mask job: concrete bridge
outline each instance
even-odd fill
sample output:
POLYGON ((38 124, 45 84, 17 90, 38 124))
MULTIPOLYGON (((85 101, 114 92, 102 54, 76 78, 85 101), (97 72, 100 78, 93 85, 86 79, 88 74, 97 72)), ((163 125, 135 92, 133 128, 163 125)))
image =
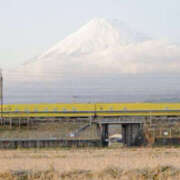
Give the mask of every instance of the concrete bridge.
POLYGON ((100 119, 96 121, 95 122, 97 126, 97 130, 99 135, 101 138, 102 147, 103 146, 108 146, 109 140, 109 126, 113 124, 117 124, 122 126, 122 134, 123 144, 130 146, 134 145, 136 138, 139 133, 143 128, 143 125, 145 121, 144 117, 118 117, 116 118, 106 118, 100 119))

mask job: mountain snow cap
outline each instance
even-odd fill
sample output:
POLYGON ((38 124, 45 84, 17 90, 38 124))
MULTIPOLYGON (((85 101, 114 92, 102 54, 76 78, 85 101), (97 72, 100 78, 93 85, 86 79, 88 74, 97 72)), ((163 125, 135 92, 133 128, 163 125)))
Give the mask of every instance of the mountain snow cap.
POLYGON ((112 21, 104 19, 105 18, 95 18, 89 21, 89 22, 74 33, 70 35, 62 41, 58 43, 53 47, 51 48, 40 56, 40 58, 42 58, 50 56, 55 53, 61 54, 76 55, 86 54, 104 50, 104 49, 127 45, 130 43, 136 43, 141 42, 148 39, 149 38, 144 35, 145 34, 139 33, 133 30, 124 23, 117 20, 112 20, 112 21))

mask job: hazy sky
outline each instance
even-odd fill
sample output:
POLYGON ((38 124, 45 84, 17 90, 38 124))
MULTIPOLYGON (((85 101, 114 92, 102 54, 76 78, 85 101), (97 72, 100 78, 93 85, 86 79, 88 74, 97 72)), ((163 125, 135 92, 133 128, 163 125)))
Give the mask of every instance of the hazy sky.
POLYGON ((0 0, 0 67, 5 68, 12 68, 17 66, 25 61, 34 57, 64 38, 64 37, 78 29, 81 26, 86 23, 91 19, 95 17, 104 17, 110 19, 118 19, 125 22, 134 28, 140 31, 153 36, 156 38, 163 38, 171 40, 169 41, 180 43, 180 0, 150 0, 152 1, 144 0, 0 0))

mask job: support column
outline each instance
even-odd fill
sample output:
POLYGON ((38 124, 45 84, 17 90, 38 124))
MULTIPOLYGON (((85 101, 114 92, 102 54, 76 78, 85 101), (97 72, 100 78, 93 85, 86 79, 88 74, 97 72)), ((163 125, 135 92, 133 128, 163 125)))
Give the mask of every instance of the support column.
POLYGON ((105 146, 103 147, 108 146, 109 141, 108 143, 109 139, 109 129, 108 124, 102 124, 101 134, 101 138, 102 146, 105 146))
POLYGON ((130 146, 134 145, 135 141, 136 138, 140 129, 140 124, 135 124, 131 123, 133 124, 124 124, 122 125, 122 129, 123 143, 128 146, 130 146))
POLYGON ((127 142, 127 138, 126 140, 127 136, 126 125, 124 124, 122 124, 122 140, 123 144, 125 144, 126 146, 127 142))

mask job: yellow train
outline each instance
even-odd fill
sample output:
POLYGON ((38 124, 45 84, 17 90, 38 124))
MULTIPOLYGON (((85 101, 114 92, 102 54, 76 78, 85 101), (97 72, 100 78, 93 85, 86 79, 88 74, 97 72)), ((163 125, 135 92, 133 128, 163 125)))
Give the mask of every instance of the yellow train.
POLYGON ((152 115, 157 116, 179 116, 180 114, 180 103, 95 103, 97 104, 91 103, 71 103, 67 104, 7 104, 3 105, 3 116, 6 117, 82 117, 99 116, 103 117, 107 116, 111 117, 116 116, 148 116, 152 115))

